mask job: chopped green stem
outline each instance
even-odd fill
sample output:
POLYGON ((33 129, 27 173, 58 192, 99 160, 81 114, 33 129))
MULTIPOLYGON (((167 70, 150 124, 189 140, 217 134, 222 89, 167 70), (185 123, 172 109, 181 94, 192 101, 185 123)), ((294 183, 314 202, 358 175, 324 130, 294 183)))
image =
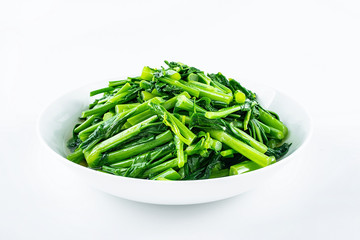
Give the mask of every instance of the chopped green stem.
POLYGON ((134 116, 128 119, 127 122, 131 124, 132 125, 134 125, 152 116, 154 116, 154 114, 151 110, 147 110, 134 116))
POLYGON ((260 115, 259 116, 259 120, 267 125, 276 129, 282 132, 285 138, 287 136, 288 130, 286 126, 280 121, 264 110, 262 108, 258 108, 259 110, 260 115))
POLYGON ((232 130, 234 130, 236 135, 237 134, 241 136, 239 137, 242 138, 246 140, 246 142, 248 142, 250 146, 262 153, 265 153, 268 149, 266 145, 256 140, 245 132, 238 128, 233 125, 233 123, 230 123, 231 127, 232 125, 232 130))
POLYGON ((238 114, 230 114, 227 116, 234 118, 239 118, 242 116, 238 114))
POLYGON ((80 132, 79 133, 78 137, 83 141, 84 141, 88 138, 91 133, 95 131, 98 126, 104 123, 104 121, 102 121, 97 123, 93 125, 92 125, 85 129, 80 132))
POLYGON ((96 118, 97 117, 99 116, 97 115, 93 115, 88 118, 82 123, 77 127, 74 130, 75 133, 78 133, 89 127, 96 118))
POLYGON ((223 118, 227 116, 232 113, 242 110, 244 105, 236 105, 226 108, 224 108, 218 111, 214 112, 207 112, 205 113, 205 117, 207 117, 209 119, 223 118))
POLYGON ((106 104, 115 103, 119 102, 120 101, 125 97, 130 94, 131 94, 131 91, 127 90, 129 91, 122 92, 118 94, 117 94, 108 100, 106 104))
POLYGON ((144 91, 141 92, 141 96, 143 100, 143 101, 147 101, 155 97, 156 97, 156 96, 148 92, 144 91))
POLYGON ((166 170, 170 168, 174 168, 178 166, 178 159, 176 158, 174 158, 158 165, 148 169, 143 173, 142 178, 147 178, 153 176, 158 173, 166 170))
MULTIPOLYGON (((225 94, 222 90, 216 87, 196 81, 189 81, 189 83, 190 85, 195 86, 200 89, 205 91, 216 92, 225 94)), ((211 81, 210 78, 209 80, 211 81)))
POLYGON ((161 93, 160 93, 155 87, 151 92, 153 95, 160 96, 165 95, 161 93))
POLYGON ((203 72, 199 72, 201 73, 197 73, 198 76, 205 84, 210 85, 211 81, 212 82, 210 78, 206 76, 203 72))
POLYGON ((250 110, 246 113, 243 123, 243 129, 246 131, 248 128, 248 123, 249 123, 252 112, 252 110, 250 110))
POLYGON ((256 136, 256 137, 260 143, 263 143, 263 141, 260 128, 259 127, 256 123, 253 122, 255 130, 256 136))
POLYGON ((119 90, 118 88, 118 90, 115 94, 114 96, 118 95, 127 91, 131 89, 131 84, 129 83, 124 84, 119 90))
POLYGON ((114 117, 115 113, 113 112, 108 112, 104 114, 103 117, 103 121, 105 121, 113 117, 114 117))
POLYGON ((196 137, 196 135, 192 132, 181 122, 172 114, 168 112, 165 108, 160 105, 156 105, 152 103, 148 103, 151 109, 154 113, 158 115, 158 117, 162 119, 164 124, 170 127, 174 134, 176 134, 185 144, 190 145, 196 137))
POLYGON ((86 140, 81 143, 80 147, 85 150, 88 150, 94 146, 103 139, 111 137, 119 132, 128 118, 133 115, 136 109, 134 108, 116 115, 116 116, 106 119, 104 117, 104 119, 103 123, 96 128, 86 140))
POLYGON ((188 75, 187 78, 188 81, 198 81, 199 80, 199 76, 195 73, 192 73, 188 75))
POLYGON ((250 125, 249 131, 250 135, 254 137, 255 139, 256 135, 256 132, 254 124, 251 124, 251 121, 249 121, 249 127, 250 125))
POLYGON ((166 179, 167 180, 179 180, 181 177, 176 171, 171 168, 168 169, 155 176, 149 179, 154 180, 162 180, 162 178, 166 179))
POLYGON ((236 92, 235 90, 234 97, 235 95, 235 100, 236 102, 242 104, 240 103, 245 103, 246 97, 244 93, 239 90, 237 90, 236 92))
POLYGON ((123 111, 131 109, 140 105, 140 103, 132 103, 128 104, 119 104, 115 106, 115 113, 117 114, 123 112, 123 111))
POLYGON ((241 129, 244 129, 244 123, 236 120, 232 122, 233 126, 241 129))
POLYGON ((256 119, 253 119, 252 121, 261 126, 265 133, 269 134, 271 131, 271 127, 268 126, 260 121, 256 119))
POLYGON ((197 112, 206 112, 206 110, 196 104, 190 99, 184 96, 179 96, 175 105, 175 107, 191 112, 194 112, 194 109, 197 112))
POLYGON ((261 166, 256 163, 252 161, 247 161, 249 160, 242 162, 237 164, 230 167, 229 175, 237 175, 252 171, 256 170, 261 168, 261 166))
POLYGON ((190 96, 187 92, 183 92, 178 95, 173 97, 162 104, 163 107, 168 110, 174 108, 174 107, 176 104, 179 98, 185 98, 189 99, 190 97, 190 96))
MULTIPOLYGON (((179 120, 171 114, 169 113, 173 122, 175 122, 175 123, 179 130, 179 134, 178 135, 181 140, 188 145, 189 145, 196 139, 196 135, 179 120), (184 136, 184 139, 180 138, 183 136, 184 136)), ((174 133, 177 132, 175 129, 174 133)))
POLYGON ((181 168, 177 171, 181 178, 179 179, 183 179, 185 177, 186 173, 185 172, 185 168, 183 167, 181 168))
POLYGON ((174 116, 184 124, 185 124, 189 125, 191 122, 191 120, 189 116, 177 114, 178 113, 174 113, 174 116))
POLYGON ((99 167, 101 156, 102 153, 109 150, 130 138, 138 134, 144 129, 150 126, 149 122, 150 123, 153 122, 157 119, 157 115, 152 117, 136 125, 117 134, 112 137, 107 139, 93 147, 91 151, 87 154, 86 160, 89 166, 89 167, 94 168, 99 167))
POLYGON ((110 109, 114 107, 115 107, 116 103, 106 103, 102 105, 98 105, 98 107, 95 107, 91 109, 87 110, 82 113, 81 118, 85 118, 92 115, 97 114, 103 114, 110 109))
MULTIPOLYGON (((206 89, 202 87, 199 87, 199 83, 194 84, 194 82, 190 82, 187 84, 190 89, 198 90, 197 91, 199 92, 199 96, 202 97, 207 97, 211 99, 212 100, 224 102, 224 103, 229 104, 233 99, 233 95, 229 95, 222 92, 212 90, 215 88, 208 85, 209 89, 206 89)), ((207 86, 206 84, 205 86, 207 86)))
POLYGON ((190 156, 198 153, 199 151, 205 149, 201 146, 204 144, 202 144, 204 140, 202 138, 197 144, 191 145, 187 147, 185 151, 188 156, 190 156))
POLYGON ((151 89, 153 85, 149 82, 145 80, 141 80, 139 85, 142 89, 146 90, 151 89))
POLYGON ((114 90, 114 88, 112 87, 105 87, 107 88, 103 88, 95 90, 90 92, 90 96, 94 96, 98 94, 106 92, 110 92, 114 90))
POLYGON ((232 90, 228 88, 222 84, 216 81, 212 81, 212 85, 213 83, 217 88, 221 90, 225 93, 228 94, 232 94, 232 90))
POLYGON ((175 80, 179 80, 181 79, 181 75, 176 71, 169 69, 171 70, 167 70, 166 72, 166 75, 170 77, 170 78, 175 80))
POLYGON ((222 144, 221 142, 214 139, 210 138, 210 148, 216 151, 220 151, 222 148, 222 144))
POLYGON ((195 89, 190 86, 183 81, 175 80, 170 78, 164 77, 163 77, 159 79, 159 80, 168 84, 171 85, 178 87, 186 91, 191 95, 195 97, 199 97, 200 93, 201 92, 197 89, 195 89))
POLYGON ((122 149, 112 152, 109 153, 106 160, 106 164, 112 164, 128 158, 153 149, 158 146, 162 145, 172 140, 173 136, 169 130, 165 132, 156 136, 155 139, 149 142, 142 143, 137 145, 122 149))
POLYGON ((81 116, 83 118, 96 114, 103 114, 110 109, 114 107, 115 107, 116 104, 126 102, 136 97, 138 89, 130 89, 131 87, 129 83, 126 83, 114 96, 107 100, 107 102, 102 105, 98 105, 95 107, 91 109, 84 111, 81 116))
POLYGON ((179 80, 181 79, 181 75, 178 72, 171 69, 164 71, 165 70, 160 70, 152 69, 149 67, 145 66, 143 69, 141 76, 141 79, 148 80, 153 80, 155 72, 156 73, 158 73, 162 71, 161 75, 164 76, 164 75, 169 77, 170 79, 179 80))
POLYGON ((151 99, 135 107, 134 106, 135 111, 134 114, 138 114, 143 112, 149 109, 148 103, 149 105, 149 103, 160 104, 164 102, 165 101, 161 98, 159 97, 155 97, 151 99))
POLYGON ((206 149, 210 149, 209 148, 216 151, 220 151, 222 148, 222 144, 221 142, 214 139, 210 137, 210 135, 207 131, 206 133, 201 131, 200 133, 199 131, 199 137, 205 137, 205 141, 204 141, 203 145, 206 149))
POLYGON ((175 147, 176 145, 176 147, 178 163, 178 167, 180 168, 184 166, 185 160, 185 156, 183 148, 184 148, 184 144, 176 134, 174 137, 175 147))
POLYGON ((109 81, 109 85, 107 86, 111 87, 115 87, 123 85, 130 82, 129 80, 118 80, 116 81, 109 81))
POLYGON ((223 131, 217 130, 210 130, 209 132, 211 136, 224 144, 228 145, 230 147, 249 159, 255 162, 264 167, 264 166, 268 166, 270 164, 274 161, 273 157, 266 156, 266 155, 253 148, 241 141, 235 138, 223 131))
POLYGON ((199 134, 198 137, 203 137, 195 144, 191 145, 186 148, 185 153, 190 156, 196 154, 200 154, 200 155, 204 154, 207 155, 207 149, 211 149, 216 151, 220 151, 222 148, 222 144, 221 142, 211 138, 209 133, 205 133, 203 134, 199 134))
POLYGON ((176 156, 176 153, 174 152, 170 152, 172 153, 169 153, 160 159, 156 161, 149 164, 148 167, 149 168, 151 168, 161 164, 162 163, 176 156))
POLYGON ((67 156, 66 158, 71 161, 75 163, 80 163, 83 159, 84 161, 84 155, 82 151, 83 150, 79 148, 77 149, 72 153, 68 155, 67 156))
POLYGON ((150 68, 151 67, 145 66, 142 71, 142 73, 140 77, 142 79, 150 81, 153 79, 153 75, 154 71, 150 68))
POLYGON ((163 100, 162 99, 158 97, 155 97, 135 107, 136 108, 134 113, 133 116, 127 119, 127 123, 131 124, 130 125, 125 127, 129 127, 137 124, 155 115, 153 113, 152 111, 147 108, 149 108, 148 104, 151 102, 157 104, 163 103, 162 102, 163 100))
POLYGON ((221 151, 220 154, 224 157, 233 157, 233 155, 237 153, 235 150, 231 149, 226 149, 228 150, 221 151))
POLYGON ((256 121, 265 131, 265 132, 274 138, 275 138, 279 140, 280 140, 284 139, 284 135, 283 132, 275 128, 269 126, 265 124, 260 121, 256 120, 256 121))
MULTIPOLYGON (((151 110, 148 110, 141 112, 136 115, 132 117, 127 120, 131 125, 134 125, 154 115, 154 114, 151 110)), ((188 98, 186 97, 191 97, 185 92, 184 92, 168 100, 161 104, 166 110, 174 108, 178 98, 183 97, 188 98)))
MULTIPOLYGON (((160 146, 155 149, 148 152, 144 153, 139 156, 140 157, 144 158, 148 154, 150 154, 150 157, 149 162, 152 162, 159 158, 164 156, 170 153, 174 150, 174 145, 173 141, 162 146, 160 146)), ((130 167, 135 159, 137 157, 136 156, 129 159, 122 160, 119 162, 111 164, 110 166, 116 168, 121 168, 130 167)))
POLYGON ((235 91, 238 90, 239 90, 245 94, 245 96, 251 100, 255 100, 256 99, 256 95, 252 92, 241 85, 240 83, 233 79, 229 79, 229 82, 231 86, 235 91))
POLYGON ((166 178, 162 177, 159 177, 155 180, 160 181, 172 181, 174 180, 170 180, 166 178))
POLYGON ((212 171, 212 172, 209 178, 211 179, 213 178, 217 178, 229 176, 229 169, 223 169, 216 171, 212 171))
POLYGON ((114 168, 107 166, 103 165, 105 166, 102 166, 102 170, 105 172, 120 176, 124 176, 125 174, 128 170, 128 168, 114 168))

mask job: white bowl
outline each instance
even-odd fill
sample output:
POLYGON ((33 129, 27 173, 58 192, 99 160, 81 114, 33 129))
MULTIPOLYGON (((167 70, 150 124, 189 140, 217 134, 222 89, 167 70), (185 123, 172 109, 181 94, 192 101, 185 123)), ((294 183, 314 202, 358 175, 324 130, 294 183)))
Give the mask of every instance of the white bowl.
POLYGON ((123 177, 100 172, 82 166, 69 161, 64 157, 69 153, 66 147, 66 142, 70 138, 73 127, 82 111, 87 108, 90 101, 89 91, 106 86, 107 82, 99 82, 68 92, 48 105, 39 117, 38 126, 39 137, 53 155, 53 159, 59 160, 83 180, 92 186, 107 193, 126 199, 142 202, 158 204, 178 205, 202 203, 225 199, 237 195, 254 188, 264 182, 291 161, 299 160, 299 153, 309 139, 312 131, 312 124, 308 113, 301 105, 286 95, 267 86, 256 84, 243 84, 249 89, 256 92, 261 103, 265 107, 277 113, 289 129, 289 134, 286 141, 292 143, 290 150, 282 160, 270 166, 254 171, 240 175, 214 179, 185 181, 157 181, 123 177))

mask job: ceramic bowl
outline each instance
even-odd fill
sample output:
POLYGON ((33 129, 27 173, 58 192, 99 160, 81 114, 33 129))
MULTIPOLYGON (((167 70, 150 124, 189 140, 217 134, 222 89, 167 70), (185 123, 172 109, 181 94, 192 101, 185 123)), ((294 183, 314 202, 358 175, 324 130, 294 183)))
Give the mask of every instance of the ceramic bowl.
POLYGON ((282 120, 289 129, 289 134, 286 141, 292 143, 290 150, 279 162, 258 170, 239 175, 213 179, 185 181, 157 181, 140 179, 117 176, 93 170, 69 161, 64 157, 68 154, 66 143, 70 137, 73 127, 82 111, 86 109, 91 101, 89 95, 89 91, 106 86, 106 81, 91 84, 69 92, 51 102, 43 111, 38 120, 38 132, 40 138, 53 157, 48 160, 58 160, 66 165, 70 171, 74 171, 77 176, 88 184, 104 192, 126 199, 142 202, 158 204, 178 205, 204 203, 228 198, 243 193, 260 185, 290 162, 301 161, 301 151, 310 137, 312 130, 311 118, 304 107, 289 96, 265 85, 249 83, 243 84, 248 88, 257 93, 260 103, 265 107, 279 114, 282 120))

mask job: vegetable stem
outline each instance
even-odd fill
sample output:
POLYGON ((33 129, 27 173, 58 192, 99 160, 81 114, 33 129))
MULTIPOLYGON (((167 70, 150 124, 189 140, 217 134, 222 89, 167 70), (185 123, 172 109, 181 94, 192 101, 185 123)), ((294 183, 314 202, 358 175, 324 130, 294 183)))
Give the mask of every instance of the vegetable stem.
POLYGON ((174 137, 174 140, 177 152, 178 166, 180 168, 184 166, 185 160, 185 156, 183 148, 184 148, 184 144, 176 134, 174 137))
POLYGON ((152 149, 156 147, 166 143, 172 140, 173 136, 169 130, 165 132, 156 136, 155 139, 149 142, 142 143, 134 146, 132 146, 115 151, 108 154, 106 161, 107 164, 112 164, 128 158, 134 156, 152 149))
POLYGON ((163 180, 160 178, 165 178, 167 180, 179 180, 181 177, 176 171, 171 168, 168 169, 155 176, 149 179, 154 180, 163 180))
POLYGON ((93 147, 86 157, 86 160, 90 168, 95 168, 99 167, 101 156, 102 153, 114 147, 132 137, 138 134, 144 129, 150 126, 149 124, 157 119, 157 115, 152 117, 136 125, 117 134, 112 137, 107 139, 93 147))
POLYGON ((241 174, 255 170, 262 168, 256 163, 252 161, 247 161, 249 160, 242 162, 238 164, 236 164, 230 167, 229 175, 237 175, 241 174))
POLYGON ((221 142, 227 145, 236 151, 263 167, 270 165, 274 160, 274 158, 266 155, 249 146, 241 141, 235 138, 223 131, 219 130, 210 130, 209 132, 212 137, 221 142))
MULTIPOLYGON (((158 147, 155 149, 145 153, 144 153, 139 156, 143 158, 148 154, 150 154, 150 157, 149 162, 152 162, 159 158, 164 156, 170 153, 174 150, 174 144, 175 143, 171 142, 158 147)), ((109 166, 116 168, 123 168, 130 167, 134 161, 136 157, 136 156, 128 159, 122 160, 118 162, 112 164, 109 166)))
POLYGON ((269 126, 279 130, 283 133, 284 137, 286 137, 288 132, 288 130, 286 126, 280 121, 274 117, 270 114, 265 111, 261 108, 259 108, 259 113, 260 113, 259 117, 260 121, 261 121, 269 126))
POLYGON ((172 159, 160 164, 149 169, 148 169, 143 173, 142 178, 146 178, 150 176, 150 178, 156 174, 160 172, 164 171, 170 168, 174 168, 178 166, 178 160, 179 159, 176 158, 172 159))

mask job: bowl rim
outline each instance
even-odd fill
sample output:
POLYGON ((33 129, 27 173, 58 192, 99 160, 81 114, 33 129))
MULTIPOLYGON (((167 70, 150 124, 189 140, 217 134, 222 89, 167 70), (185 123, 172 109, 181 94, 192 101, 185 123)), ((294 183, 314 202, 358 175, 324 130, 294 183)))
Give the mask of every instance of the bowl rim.
POLYGON ((41 131, 41 126, 40 124, 48 108, 53 104, 72 92, 78 91, 89 86, 108 82, 109 81, 115 81, 123 78, 117 77, 119 78, 109 78, 105 80, 93 81, 75 88, 63 92, 48 101, 48 102, 41 110, 37 118, 36 125, 36 131, 42 145, 58 159, 64 164, 66 164, 70 167, 74 167, 82 171, 86 171, 90 174, 121 180, 133 182, 140 182, 148 184, 156 184, 160 185, 165 184, 203 184, 207 182, 219 181, 230 181, 239 178, 249 177, 256 174, 261 174, 261 173, 281 166, 288 163, 293 158, 301 153, 310 140, 313 134, 313 119, 311 115, 301 102, 295 100, 287 94, 265 83, 261 83, 254 81, 249 82, 245 79, 235 80, 239 82, 245 82, 245 84, 263 86, 274 91, 279 93, 295 102, 303 111, 308 119, 309 128, 303 143, 288 156, 275 163, 265 167, 239 175, 233 175, 224 177, 208 179, 189 180, 167 181, 156 181, 148 179, 134 178, 115 175, 95 170, 70 161, 52 149, 47 143, 43 137, 41 131))

